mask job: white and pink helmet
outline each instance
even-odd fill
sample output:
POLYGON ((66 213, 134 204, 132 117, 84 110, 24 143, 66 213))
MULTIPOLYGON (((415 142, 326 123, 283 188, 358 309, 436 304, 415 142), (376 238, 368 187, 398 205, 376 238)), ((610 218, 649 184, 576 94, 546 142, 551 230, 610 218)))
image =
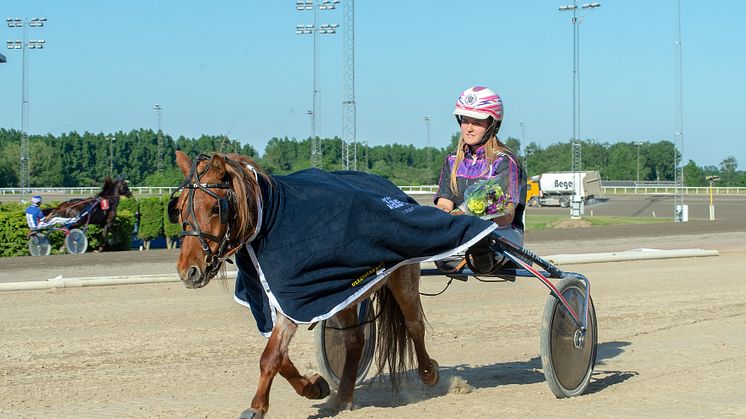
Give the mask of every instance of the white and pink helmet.
POLYGON ((453 113, 460 121, 460 116, 465 116, 478 119, 485 119, 491 116, 495 122, 500 122, 503 118, 503 104, 500 96, 490 89, 486 87, 477 86, 468 89, 461 93, 457 101, 455 109, 453 113))

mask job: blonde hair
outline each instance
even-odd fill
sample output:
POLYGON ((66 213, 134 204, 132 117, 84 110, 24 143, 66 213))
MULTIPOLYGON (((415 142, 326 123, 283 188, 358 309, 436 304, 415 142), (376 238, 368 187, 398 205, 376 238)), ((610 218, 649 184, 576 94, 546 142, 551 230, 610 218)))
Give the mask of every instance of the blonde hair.
MULTIPOLYGON (((486 174, 493 165, 499 154, 503 154, 512 153, 512 151, 503 143, 498 139, 496 135, 492 135, 491 138, 484 143, 485 158, 487 163, 485 166, 485 172, 480 175, 486 174)), ((464 140, 462 135, 457 146, 455 158, 451 169, 450 186, 451 190, 455 195, 459 195, 457 180, 456 174, 460 165, 463 161, 465 157, 465 150, 468 146, 464 141, 464 140)))

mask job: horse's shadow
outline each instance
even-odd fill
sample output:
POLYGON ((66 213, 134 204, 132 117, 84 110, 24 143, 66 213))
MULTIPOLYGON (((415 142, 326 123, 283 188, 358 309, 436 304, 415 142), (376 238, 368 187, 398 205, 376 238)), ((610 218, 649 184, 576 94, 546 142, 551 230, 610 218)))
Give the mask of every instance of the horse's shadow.
MULTIPOLYGON (((540 357, 536 356, 528 360, 476 366, 461 365, 447 366, 439 366, 440 380, 435 387, 425 387, 419 380, 416 373, 411 371, 401 382, 398 391, 392 391, 388 377, 384 375, 368 379, 355 390, 355 404, 356 408, 369 407, 397 407, 443 396, 449 393, 468 393, 476 389, 491 388, 514 384, 531 384, 545 381, 540 357)), ((613 385, 621 383, 638 374, 633 371, 613 371, 598 369, 605 361, 621 354, 630 342, 604 342, 598 345, 597 360, 590 384, 585 394, 597 393, 613 385)), ((310 418, 324 418, 334 415, 328 401, 314 406, 319 408, 319 413, 310 418)))

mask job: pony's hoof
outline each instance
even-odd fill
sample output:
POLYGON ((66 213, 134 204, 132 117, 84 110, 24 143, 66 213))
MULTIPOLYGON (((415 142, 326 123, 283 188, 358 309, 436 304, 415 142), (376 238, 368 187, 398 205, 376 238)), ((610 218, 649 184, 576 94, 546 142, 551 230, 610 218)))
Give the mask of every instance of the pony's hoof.
POLYGON ((318 374, 313 374, 308 380, 312 387, 316 389, 318 393, 316 395, 308 397, 310 399, 324 399, 330 395, 330 387, 324 377, 318 374))
POLYGON ((250 408, 243 411, 240 416, 239 419, 263 419, 263 415, 261 412, 257 411, 252 408, 250 408))
POLYGON ((421 379, 424 384, 432 387, 436 385, 439 381, 439 374, 438 370, 439 364, 433 359, 431 359, 432 366, 431 370, 418 369, 418 373, 421 379))

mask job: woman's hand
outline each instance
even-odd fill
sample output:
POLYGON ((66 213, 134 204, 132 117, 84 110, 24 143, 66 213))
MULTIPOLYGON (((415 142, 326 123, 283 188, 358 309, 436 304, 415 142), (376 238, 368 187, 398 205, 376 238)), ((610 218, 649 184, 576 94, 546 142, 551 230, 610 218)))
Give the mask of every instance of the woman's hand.
POLYGON ((448 213, 451 213, 455 206, 453 202, 453 201, 450 200, 445 198, 439 198, 436 203, 436 207, 441 210, 448 213))

